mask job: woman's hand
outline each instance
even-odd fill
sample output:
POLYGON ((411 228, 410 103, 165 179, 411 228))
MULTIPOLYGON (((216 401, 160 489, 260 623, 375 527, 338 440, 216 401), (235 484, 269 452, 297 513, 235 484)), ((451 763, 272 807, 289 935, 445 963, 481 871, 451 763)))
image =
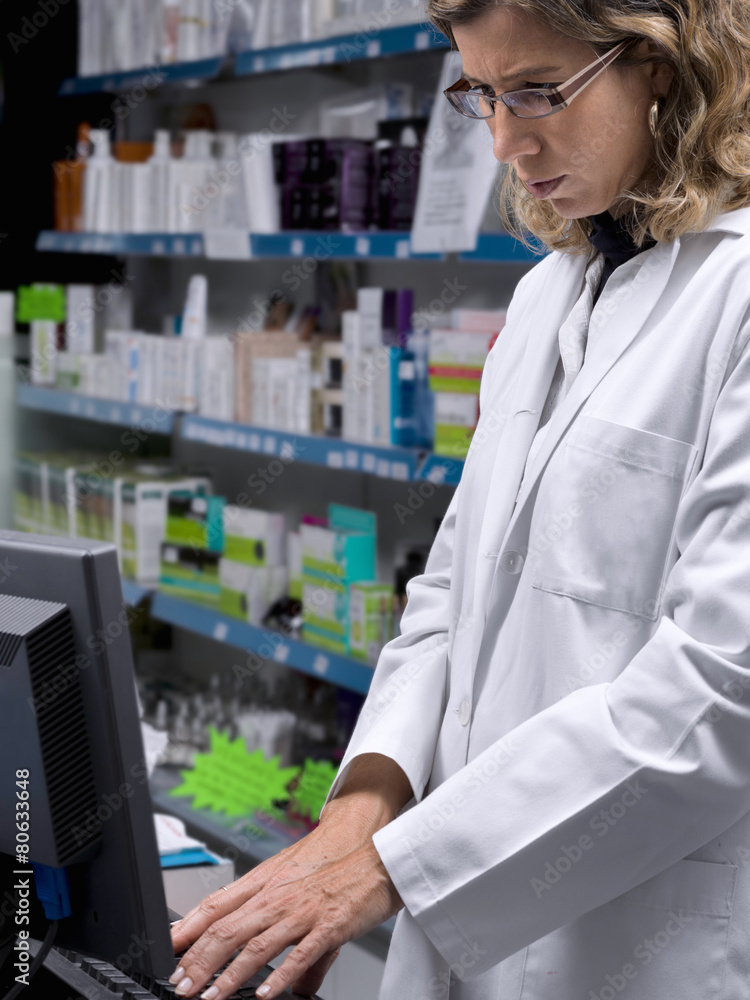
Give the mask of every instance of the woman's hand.
POLYGON ((338 794, 326 804, 318 827, 298 842, 258 866, 229 886, 207 897, 172 928, 172 942, 177 954, 189 947, 172 979, 184 983, 179 996, 194 996, 239 948, 245 949, 216 981, 216 990, 206 1000, 222 1000, 290 945, 297 946, 268 980, 269 992, 258 996, 272 1000, 289 985, 300 994, 316 993, 342 945, 396 913, 403 905, 372 842, 372 834, 392 820, 411 797, 411 785, 398 764, 382 754, 367 753, 353 759, 338 794))
POLYGON ((171 930, 176 952, 195 941, 181 959, 173 980, 179 980, 179 996, 193 996, 205 988, 213 973, 239 949, 243 949, 205 994, 205 1000, 223 1000, 290 945, 297 945, 255 994, 265 1000, 272 1000, 290 986, 295 992, 313 993, 319 988, 341 945, 373 928, 396 913, 403 904, 371 840, 340 856, 331 856, 334 838, 324 837, 320 827, 321 836, 314 838, 315 832, 223 890, 208 897, 171 930), (314 842, 302 847, 312 837, 314 842))

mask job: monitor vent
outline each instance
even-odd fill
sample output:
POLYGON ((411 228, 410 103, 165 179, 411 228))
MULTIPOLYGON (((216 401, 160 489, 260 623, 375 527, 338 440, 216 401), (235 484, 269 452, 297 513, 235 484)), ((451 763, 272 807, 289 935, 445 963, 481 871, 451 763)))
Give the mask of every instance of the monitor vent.
MULTIPOLYGON (((69 609, 64 606, 62 610, 27 636, 26 647, 48 795, 48 800, 60 866, 68 863, 89 843, 97 838, 100 824, 90 822, 97 808, 96 793, 88 740, 69 609)), ((8 637, 0 635, 0 648, 4 648, 8 637)))
POLYGON ((11 666, 22 640, 21 636, 4 633, 0 633, 0 666, 11 666))

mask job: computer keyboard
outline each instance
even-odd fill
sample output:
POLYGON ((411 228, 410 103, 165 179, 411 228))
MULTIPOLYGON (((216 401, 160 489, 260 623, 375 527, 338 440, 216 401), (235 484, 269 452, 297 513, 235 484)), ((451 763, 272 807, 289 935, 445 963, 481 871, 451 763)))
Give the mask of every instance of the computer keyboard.
MULTIPOLYGON (((134 970, 132 976, 124 973, 112 964, 68 949, 53 947, 44 963, 47 968, 77 990, 79 995, 89 1000, 112 1000, 116 997, 122 1000, 179 1000, 175 993, 176 987, 166 978, 155 979, 134 970)), ((233 994, 230 1000, 252 1000, 256 995, 256 988, 266 980, 273 970, 271 966, 266 966, 233 994)), ((298 994, 286 990, 281 996, 297 998, 298 994)), ((217 978, 223 970, 218 970, 211 979, 217 978)), ((310 1000, 322 1000, 317 995, 310 1000)))

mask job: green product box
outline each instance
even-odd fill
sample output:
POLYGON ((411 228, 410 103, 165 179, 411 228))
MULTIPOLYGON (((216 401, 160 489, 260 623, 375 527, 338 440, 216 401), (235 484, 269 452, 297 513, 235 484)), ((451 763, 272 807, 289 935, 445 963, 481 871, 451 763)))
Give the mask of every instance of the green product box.
POLYGON ((184 489, 171 489, 168 496, 165 541, 221 553, 224 551, 224 514, 225 498, 184 489))
POLYGON ((253 566, 279 566, 285 563, 285 527, 283 514, 241 507, 234 505, 225 505, 223 519, 224 537, 224 555, 235 562, 253 566))
POLYGON ((183 546, 170 542, 162 542, 160 549, 161 555, 161 573, 159 581, 159 589, 165 593, 211 605, 218 608, 221 591, 219 573, 220 553, 202 549, 194 549, 190 546, 183 546))
POLYGON ((393 613, 394 603, 394 585, 359 581, 349 584, 348 621, 349 626, 348 641, 348 650, 351 656, 364 660, 375 666, 383 646, 393 637, 394 619, 393 613))
POLYGON ((324 581, 314 576, 303 575, 302 601, 305 624, 324 631, 340 640, 345 650, 348 627, 348 595, 346 586, 328 580, 324 581))
POLYGON ((325 649, 334 652, 346 655, 347 651, 345 637, 343 639, 336 634, 312 625, 305 624, 302 629, 302 636, 305 641, 311 644, 325 649))
POLYGON ((122 470, 114 482, 114 539, 118 552, 122 576, 146 585, 155 585, 159 580, 161 568, 160 546, 165 537, 167 516, 167 500, 171 490, 180 489, 194 493, 211 492, 211 479, 205 476, 191 476, 157 466, 150 470, 139 463, 133 469, 122 470))
POLYGON ((302 555, 300 531, 288 532, 286 541, 287 547, 287 561, 289 577, 288 586, 288 592, 289 596, 300 601, 302 600, 303 588, 302 555))

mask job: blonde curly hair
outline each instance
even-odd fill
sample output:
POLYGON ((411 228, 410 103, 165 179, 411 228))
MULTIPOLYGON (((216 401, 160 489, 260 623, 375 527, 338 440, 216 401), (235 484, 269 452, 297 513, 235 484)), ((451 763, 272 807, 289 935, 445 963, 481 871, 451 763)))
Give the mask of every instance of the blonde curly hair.
MULTIPOLYGON (((718 214, 750 204, 750 3, 743 0, 592 0, 468 0, 427 0, 428 17, 456 45, 451 26, 467 23, 500 5, 518 7, 532 14, 566 36, 588 43, 600 55, 625 38, 652 40, 675 75, 668 94, 660 103, 654 164, 637 186, 622 193, 633 205, 624 222, 639 247, 649 235, 660 242, 670 242, 683 233, 701 231, 718 214)), ((529 233, 548 248, 576 254, 590 252, 591 222, 586 218, 568 220, 560 216, 547 201, 533 198, 510 166, 500 189, 499 211, 505 227, 530 249, 536 249, 528 240, 529 233)), ((641 65, 654 56, 637 56, 630 45, 615 61, 615 65, 641 65)))

